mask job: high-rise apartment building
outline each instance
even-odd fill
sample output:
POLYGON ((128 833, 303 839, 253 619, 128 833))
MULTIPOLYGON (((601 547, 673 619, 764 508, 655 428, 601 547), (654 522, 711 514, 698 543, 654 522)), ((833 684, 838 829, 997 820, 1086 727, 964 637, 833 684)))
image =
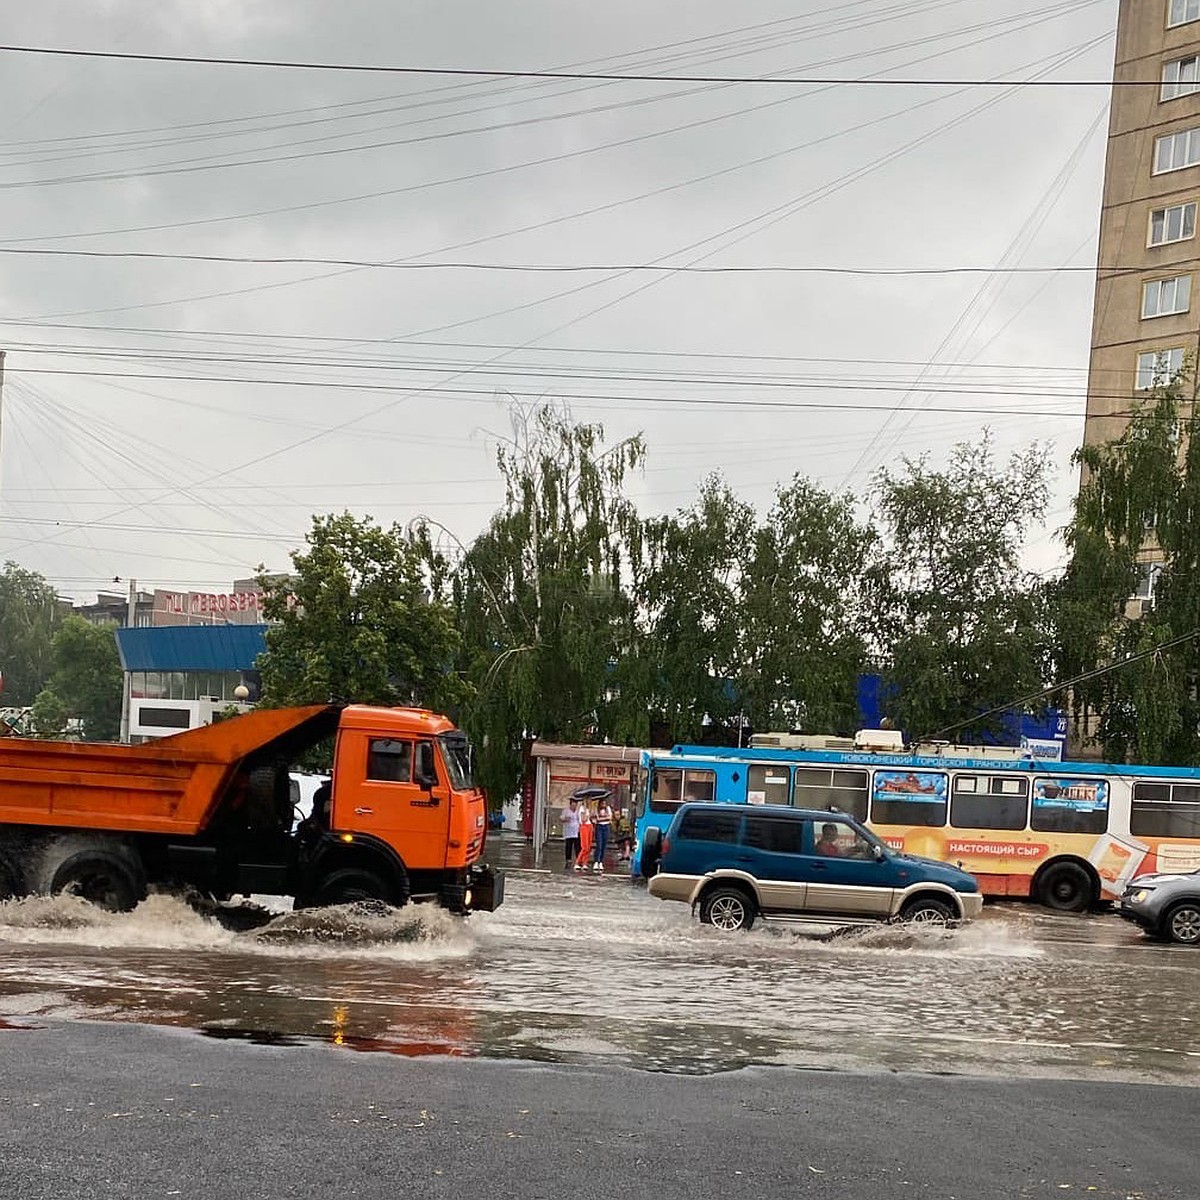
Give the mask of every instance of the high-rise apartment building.
POLYGON ((1197 217, 1200 200, 1200 0, 1120 0, 1113 94, 1103 195, 1085 435, 1086 442, 1106 441, 1121 433, 1131 404, 1162 378, 1172 376, 1186 359, 1194 362, 1200 342, 1200 260, 1197 249, 1197 217))

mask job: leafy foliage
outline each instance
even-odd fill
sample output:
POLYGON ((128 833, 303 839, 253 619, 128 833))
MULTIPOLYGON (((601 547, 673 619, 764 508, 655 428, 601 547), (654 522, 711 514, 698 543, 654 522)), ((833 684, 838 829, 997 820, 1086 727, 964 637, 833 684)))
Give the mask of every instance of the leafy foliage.
POLYGON ((1076 456, 1086 474, 1066 536, 1073 558, 1055 593, 1058 668, 1065 677, 1103 671, 1072 689, 1072 711, 1078 726, 1099 744, 1106 758, 1165 764, 1198 764, 1200 757, 1200 633, 1200 447, 1194 405, 1182 403, 1179 380, 1154 392, 1115 441, 1084 446, 1076 456), (1130 606, 1141 562, 1161 563, 1152 609, 1144 614, 1130 606))
POLYGON ((53 670, 48 686, 35 699, 33 719, 39 732, 60 733, 70 717, 79 721, 83 737, 87 740, 115 740, 119 735, 124 679, 112 629, 94 625, 75 615, 66 615, 54 637, 52 648, 53 670))
POLYGON ((778 490, 771 511, 753 536, 753 550, 743 585, 742 621, 746 648, 738 684, 750 724, 757 730, 802 728, 810 731, 853 732, 857 725, 856 685, 858 674, 868 666, 867 605, 862 583, 864 566, 870 561, 877 539, 875 532, 857 519, 850 497, 836 496, 800 477, 778 490))
MULTIPOLYGON (((514 793, 520 783, 525 742, 534 735, 561 742, 600 736, 614 720, 609 708, 611 667, 628 635, 631 608, 620 583, 625 548, 636 533, 636 513, 621 489, 627 472, 639 466, 645 449, 638 436, 605 448, 602 426, 575 423, 565 405, 513 405, 511 436, 501 440, 496 457, 506 491, 505 505, 469 548, 448 580, 463 639, 463 666, 475 689, 462 715, 476 743, 479 775, 496 802, 514 793)), ((444 564, 433 563, 435 579, 444 573, 444 564)))
POLYGON ((755 512, 715 476, 703 482, 697 502, 676 515, 646 520, 641 535, 633 589, 638 611, 637 653, 625 656, 619 675, 622 695, 629 707, 629 732, 637 742, 651 741, 650 721, 665 728, 671 741, 700 742, 706 723, 729 729, 741 708, 733 684, 742 673, 745 638, 741 592, 746 560, 754 544, 755 512))
POLYGON ((997 464, 989 438, 979 443, 957 445, 945 470, 932 470, 925 459, 905 461, 900 472, 881 471, 876 478, 876 505, 883 536, 882 550, 867 573, 867 585, 875 600, 875 639, 883 655, 885 687, 892 694, 895 723, 916 737, 933 736, 953 725, 959 738, 990 732, 999 722, 979 723, 976 715, 1041 688, 1046 668, 1045 595, 1039 580, 1021 570, 1019 556, 1027 529, 1045 517, 1048 461, 1046 450, 1036 445, 997 464))
POLYGON ((453 710, 463 696, 463 687, 453 668, 460 643, 451 611, 427 593, 420 552, 396 526, 386 530, 367 517, 359 519, 347 513, 314 518, 306 550, 292 554, 294 573, 284 581, 260 573, 260 584, 266 592, 267 650, 259 661, 265 702, 275 705, 328 702, 332 699, 379 704, 419 704, 445 711, 453 710))
POLYGON ((1 698, 6 705, 19 706, 29 705, 45 685, 52 668, 52 642, 60 617, 60 603, 54 590, 41 575, 24 569, 13 562, 6 562, 0 576, 0 669, 3 673, 4 690, 1 698))

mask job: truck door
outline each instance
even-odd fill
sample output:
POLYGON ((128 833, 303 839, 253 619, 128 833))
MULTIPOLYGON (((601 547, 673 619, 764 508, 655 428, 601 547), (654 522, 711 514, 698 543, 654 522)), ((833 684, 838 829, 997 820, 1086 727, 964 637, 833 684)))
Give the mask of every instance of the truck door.
POLYGON ((334 781, 333 831, 369 834, 390 843, 410 870, 445 869, 450 813, 450 792, 447 779, 441 777, 432 741, 416 737, 381 737, 355 731, 343 733, 339 740, 334 781))

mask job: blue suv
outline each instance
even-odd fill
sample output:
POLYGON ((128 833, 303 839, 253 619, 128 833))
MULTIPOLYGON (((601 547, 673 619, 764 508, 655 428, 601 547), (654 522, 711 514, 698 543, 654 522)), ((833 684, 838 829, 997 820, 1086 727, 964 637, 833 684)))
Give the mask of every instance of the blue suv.
POLYGON ((656 898, 685 902, 698 909, 701 920, 724 929, 748 929, 759 915, 864 921, 900 920, 945 925, 975 918, 983 907, 975 877, 953 865, 894 852, 857 821, 843 813, 778 806, 690 803, 682 805, 658 845, 652 835, 643 848, 643 860, 658 866, 647 887, 656 898))

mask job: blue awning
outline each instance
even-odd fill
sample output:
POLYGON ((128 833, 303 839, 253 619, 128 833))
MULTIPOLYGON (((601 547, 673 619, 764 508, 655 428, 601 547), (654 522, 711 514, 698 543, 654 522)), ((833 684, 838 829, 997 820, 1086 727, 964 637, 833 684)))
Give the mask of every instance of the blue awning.
POLYGON ((258 657, 265 649, 265 633, 267 626, 263 624, 192 626, 171 626, 117 629, 116 637, 121 664, 125 671, 243 671, 252 670, 258 657))

